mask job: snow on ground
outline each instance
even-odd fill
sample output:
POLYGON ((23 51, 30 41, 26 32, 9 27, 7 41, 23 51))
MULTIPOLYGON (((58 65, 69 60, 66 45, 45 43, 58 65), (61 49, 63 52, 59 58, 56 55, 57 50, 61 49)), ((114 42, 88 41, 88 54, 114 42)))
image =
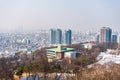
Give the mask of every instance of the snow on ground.
POLYGON ((106 52, 102 52, 98 55, 97 60, 99 61, 95 64, 101 64, 102 65, 110 62, 118 64, 120 64, 120 53, 119 55, 115 54, 110 54, 112 50, 107 50, 106 52))

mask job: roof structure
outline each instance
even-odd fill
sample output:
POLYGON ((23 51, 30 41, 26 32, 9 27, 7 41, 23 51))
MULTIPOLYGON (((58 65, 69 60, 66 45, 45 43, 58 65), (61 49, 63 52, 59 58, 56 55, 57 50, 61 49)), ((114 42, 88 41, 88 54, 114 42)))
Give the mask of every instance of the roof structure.
POLYGON ((72 48, 63 48, 59 50, 58 48, 50 48, 45 50, 56 52, 65 52, 74 51, 76 49, 72 48))

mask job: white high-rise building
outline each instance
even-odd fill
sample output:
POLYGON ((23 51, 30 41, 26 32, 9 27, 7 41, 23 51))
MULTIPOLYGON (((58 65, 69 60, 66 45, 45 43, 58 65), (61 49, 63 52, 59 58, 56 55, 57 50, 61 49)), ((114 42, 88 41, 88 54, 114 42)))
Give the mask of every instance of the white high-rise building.
POLYGON ((119 33, 117 40, 117 41, 120 45, 120 35, 119 33))

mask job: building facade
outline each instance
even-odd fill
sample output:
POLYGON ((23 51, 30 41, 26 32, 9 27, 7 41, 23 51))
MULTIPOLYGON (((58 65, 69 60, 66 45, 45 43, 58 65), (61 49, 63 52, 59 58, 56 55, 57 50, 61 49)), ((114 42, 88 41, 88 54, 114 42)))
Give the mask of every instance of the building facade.
POLYGON ((101 43, 107 42, 111 42, 112 31, 113 30, 108 27, 102 27, 100 31, 101 43))
POLYGON ((46 53, 48 60, 48 62, 56 61, 57 60, 61 60, 65 58, 72 58, 73 59, 77 57, 76 54, 77 56, 77 54, 74 48, 63 47, 60 45, 58 45, 58 46, 54 48, 50 48, 46 49, 47 55, 46 53))
POLYGON ((50 43, 53 44, 62 44, 62 31, 59 29, 50 29, 50 43))
POLYGON ((120 34, 116 37, 118 37, 117 40, 118 44, 120 44, 120 34))
POLYGON ((56 44, 56 30, 52 29, 50 29, 50 43, 52 44, 56 44))
POLYGON ((100 41, 100 35, 98 33, 95 37, 95 42, 99 43, 100 41))
POLYGON ((56 32, 56 44, 62 44, 62 31, 59 29, 57 29, 56 32))
POLYGON ((70 44, 68 45, 72 44, 72 32, 69 28, 69 30, 66 30, 65 33, 65 44, 70 44))
POLYGON ((106 42, 111 42, 112 36, 112 31, 108 26, 106 29, 106 42))
POLYGON ((112 35, 112 42, 117 42, 117 35, 112 35))
POLYGON ((66 44, 70 45, 71 43, 72 45, 72 32, 69 28, 69 30, 65 30, 65 34, 63 36, 62 31, 61 29, 50 29, 50 43, 53 44, 57 45, 58 44, 63 44, 63 42, 66 44))

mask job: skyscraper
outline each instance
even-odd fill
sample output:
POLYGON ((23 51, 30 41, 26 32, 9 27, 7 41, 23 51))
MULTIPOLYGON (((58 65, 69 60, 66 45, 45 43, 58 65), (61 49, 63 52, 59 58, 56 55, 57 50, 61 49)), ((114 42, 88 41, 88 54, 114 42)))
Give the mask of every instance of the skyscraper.
POLYGON ((115 35, 112 35, 112 42, 117 42, 117 35, 113 34, 115 35))
POLYGON ((118 34, 117 37, 118 48, 117 49, 119 53, 120 47, 120 34, 118 34))
POLYGON ((95 41, 98 43, 99 43, 100 35, 97 34, 95 37, 95 41))
POLYGON ((118 36, 117 41, 119 45, 120 43, 120 34, 118 34, 117 38, 118 36))
POLYGON ((56 32, 56 44, 62 44, 62 31, 59 29, 57 29, 56 32))
POLYGON ((69 30, 66 30, 65 33, 65 44, 72 44, 71 38, 72 36, 72 32, 69 28, 69 30))
POLYGON ((102 44, 104 42, 107 42, 105 41, 106 39, 106 28, 104 27, 102 27, 100 32, 101 36, 101 40, 102 44))
POLYGON ((100 32, 101 36, 101 40, 102 44, 104 42, 111 42, 111 40, 112 30, 108 27, 102 27, 100 32))
POLYGON ((59 29, 51 29, 50 32, 50 40, 51 44, 62 44, 62 31, 59 29))
POLYGON ((51 44, 56 44, 56 30, 52 29, 50 29, 50 40, 51 44))
POLYGON ((112 31, 108 26, 106 29, 106 42, 111 42, 111 41, 112 37, 111 39, 112 35, 112 31))

